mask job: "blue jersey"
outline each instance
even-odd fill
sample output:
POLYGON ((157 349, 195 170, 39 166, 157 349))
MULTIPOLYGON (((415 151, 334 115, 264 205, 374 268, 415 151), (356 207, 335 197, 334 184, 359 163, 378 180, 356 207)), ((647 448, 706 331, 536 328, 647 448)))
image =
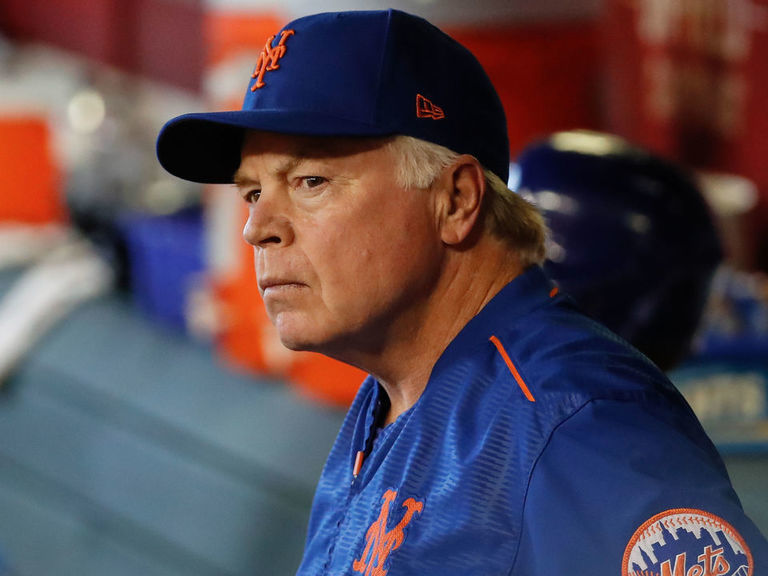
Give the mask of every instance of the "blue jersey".
POLYGON ((511 282, 466 326, 440 357, 418 402, 389 426, 378 430, 377 422, 386 408, 386 394, 372 377, 364 382, 346 418, 317 486, 300 575, 431 576, 587 574, 591 576, 696 576, 768 574, 768 543, 743 511, 718 454, 683 398, 655 366, 622 340, 576 311, 568 298, 559 294, 540 268, 534 267, 511 282))

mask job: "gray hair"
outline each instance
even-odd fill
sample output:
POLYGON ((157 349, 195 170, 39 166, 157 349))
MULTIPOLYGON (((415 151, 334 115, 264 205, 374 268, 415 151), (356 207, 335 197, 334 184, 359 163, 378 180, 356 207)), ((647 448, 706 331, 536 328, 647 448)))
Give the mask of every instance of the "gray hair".
MULTIPOLYGON (((545 256, 546 227, 542 215, 534 205, 511 190, 494 172, 484 169, 487 188, 483 206, 484 216, 484 224, 493 235, 506 241, 518 254, 523 266, 543 263, 545 256)), ((426 189, 430 187, 442 171, 456 161, 460 154, 442 146, 408 136, 399 135, 392 138, 387 144, 397 160, 396 175, 398 184, 406 188, 426 189)))

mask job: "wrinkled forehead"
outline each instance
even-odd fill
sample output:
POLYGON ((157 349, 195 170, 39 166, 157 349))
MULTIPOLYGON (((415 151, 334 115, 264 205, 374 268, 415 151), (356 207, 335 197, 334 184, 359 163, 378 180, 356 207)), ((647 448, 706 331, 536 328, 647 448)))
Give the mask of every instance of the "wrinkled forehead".
POLYGON ((241 161, 247 157, 253 155, 271 154, 291 156, 300 159, 340 158, 357 155, 362 153, 385 149, 392 137, 317 136, 286 134, 258 131, 247 131, 244 136, 241 151, 241 161))

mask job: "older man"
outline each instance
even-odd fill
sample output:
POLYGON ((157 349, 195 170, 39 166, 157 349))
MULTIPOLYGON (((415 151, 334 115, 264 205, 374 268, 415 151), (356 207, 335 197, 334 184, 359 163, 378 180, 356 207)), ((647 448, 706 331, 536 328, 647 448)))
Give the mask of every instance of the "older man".
POLYGON ((545 231, 537 210, 506 188, 509 156, 503 107, 483 70, 470 53, 426 21, 397 11, 325 13, 295 20, 269 40, 257 61, 241 111, 184 115, 168 123, 157 140, 159 161, 173 174, 200 182, 233 182, 250 210, 243 236, 254 248, 259 290, 283 343, 291 349, 318 351, 368 371, 331 452, 316 493, 300 575, 445 575, 656 574, 660 575, 751 574, 768 569, 768 545, 741 508, 720 459, 685 402, 657 368, 618 337, 578 313, 542 271, 545 231))

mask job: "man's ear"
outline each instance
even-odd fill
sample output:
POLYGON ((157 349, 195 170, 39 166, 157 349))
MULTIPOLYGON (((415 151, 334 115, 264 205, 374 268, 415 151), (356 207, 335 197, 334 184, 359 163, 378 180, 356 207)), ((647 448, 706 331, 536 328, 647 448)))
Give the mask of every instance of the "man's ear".
POLYGON ((484 195, 486 190, 486 182, 482 166, 474 157, 467 155, 462 155, 450 167, 445 170, 441 179, 438 199, 440 203, 440 233, 442 241, 449 245, 456 245, 461 243, 469 237, 479 218, 484 195))

